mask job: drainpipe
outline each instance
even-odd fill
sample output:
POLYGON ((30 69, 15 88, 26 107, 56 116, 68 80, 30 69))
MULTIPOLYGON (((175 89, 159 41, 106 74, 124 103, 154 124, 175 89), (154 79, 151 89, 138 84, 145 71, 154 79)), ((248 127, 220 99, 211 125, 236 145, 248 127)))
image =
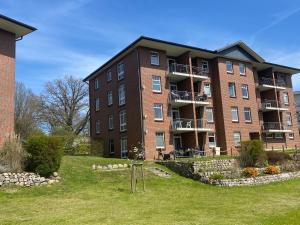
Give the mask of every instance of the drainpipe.
POLYGON ((142 145, 144 148, 144 158, 146 158, 145 143, 144 127, 143 112, 143 108, 142 104, 143 100, 141 87, 142 85, 141 78, 140 65, 139 52, 137 48, 136 51, 136 57, 138 65, 138 71, 139 87, 139 99, 140 115, 141 130, 142 140, 142 145))

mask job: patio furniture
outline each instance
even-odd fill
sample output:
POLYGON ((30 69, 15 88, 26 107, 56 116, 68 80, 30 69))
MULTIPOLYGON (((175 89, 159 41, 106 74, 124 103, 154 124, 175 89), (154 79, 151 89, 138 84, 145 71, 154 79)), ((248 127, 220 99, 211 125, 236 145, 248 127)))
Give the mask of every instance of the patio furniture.
POLYGON ((188 121, 186 124, 186 128, 192 128, 192 121, 188 121))

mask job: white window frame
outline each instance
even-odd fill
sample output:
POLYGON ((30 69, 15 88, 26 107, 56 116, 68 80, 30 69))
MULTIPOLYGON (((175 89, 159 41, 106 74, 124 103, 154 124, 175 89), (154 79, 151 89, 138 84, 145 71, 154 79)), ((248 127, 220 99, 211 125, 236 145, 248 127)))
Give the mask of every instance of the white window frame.
POLYGON ((204 91, 203 89, 204 93, 205 95, 206 93, 207 97, 211 97, 211 84, 209 83, 204 83, 204 91))
POLYGON ((217 147, 216 146, 216 138, 215 133, 211 132, 208 132, 208 144, 209 148, 217 147), (210 142, 209 140, 210 138, 214 138, 214 142, 210 142))
POLYGON ((123 137, 120 139, 120 146, 121 158, 126 158, 127 156, 128 151, 128 147, 127 138, 123 137))
POLYGON ((126 112, 127 111, 124 110, 120 111, 119 115, 120 131, 121 132, 126 131, 127 129, 127 123, 126 112))
POLYGON ((230 82, 228 83, 229 97, 234 98, 236 98, 236 87, 234 82, 230 82), (234 95, 231 95, 231 87, 233 87, 234 95))
POLYGON ((100 99, 98 96, 95 100, 95 111, 99 111, 100 109, 100 99))
POLYGON ((151 51, 150 56, 150 63, 151 65, 155 65, 158 66, 160 64, 159 59, 159 53, 155 51, 151 51), (153 56, 156 55, 155 57, 153 56))
POLYGON ((107 72, 107 82, 113 81, 112 80, 112 71, 110 68, 107 72))
POLYGON ((164 118, 163 113, 163 104, 159 103, 155 103, 153 104, 154 116, 154 120, 157 121, 163 121, 164 118), (160 110, 161 117, 156 117, 156 110, 160 110))
POLYGON ((113 116, 111 113, 108 117, 108 128, 109 130, 113 130, 114 129, 114 125, 113 116))
POLYGON ((155 135, 155 143, 156 149, 164 149, 165 147, 165 136, 164 132, 156 132, 155 135), (163 145, 159 146, 157 142, 157 139, 158 135, 163 137, 162 138, 163 145))
POLYGON ((227 61, 225 62, 226 66, 226 72, 228 73, 233 74, 233 62, 231 61, 227 61), (230 63, 231 67, 231 70, 228 70, 228 67, 227 67, 230 63))
POLYGON ((243 63, 239 63, 239 71, 240 75, 245 76, 246 74, 246 65, 243 63), (243 72, 241 72, 241 66, 243 66, 243 72))
POLYGON ((239 132, 234 132, 233 134, 234 146, 236 147, 240 147, 241 145, 241 133, 239 132), (238 141, 237 138, 236 139, 237 136, 235 135, 238 135, 238 141))
POLYGON ((231 112, 232 122, 239 122, 238 107, 231 107, 231 112), (236 112, 237 119, 234 118, 234 114, 232 113, 236 112))
POLYGON ((283 139, 284 137, 283 133, 275 133, 275 139, 283 139))
POLYGON ((160 93, 162 92, 161 87, 161 77, 156 75, 153 75, 152 78, 152 91, 156 93, 160 93), (159 89, 155 89, 155 87, 158 87, 159 85, 159 89))
POLYGON ((113 95, 111 90, 110 89, 107 93, 107 98, 108 106, 111 106, 113 103, 113 95))
POLYGON ((202 60, 201 63, 201 67, 203 72, 208 73, 209 73, 209 64, 207 60, 202 60))
POLYGON ((109 152, 110 154, 114 154, 114 139, 109 139, 109 152), (113 145, 113 150, 112 148, 113 145))
POLYGON ((283 95, 283 101, 285 105, 289 105, 289 98, 288 93, 284 92, 283 95))
POLYGON ((286 123, 288 126, 292 126, 292 114, 289 112, 287 112, 286 115, 286 123))
POLYGON ((288 134, 289 138, 290 139, 294 139, 294 133, 290 133, 288 134))
POLYGON ((248 85, 247 84, 243 84, 241 85, 242 97, 244 99, 249 99, 249 92, 248 85), (246 90, 247 94, 245 97, 245 94, 244 96, 243 89, 246 90))
POLYGON ((249 107, 245 107, 244 110, 244 114, 245 122, 252 122, 252 117, 251 108, 249 107), (248 113, 250 118, 251 119, 247 120, 246 115, 246 113, 248 113))
POLYGON ((121 63, 118 63, 117 68, 118 80, 120 80, 124 79, 125 75, 125 67, 123 62, 119 62, 121 63))
POLYGON ((125 104, 126 102, 126 95, 125 90, 126 92, 125 88, 125 84, 121 84, 118 89, 119 105, 120 106, 125 104))
POLYGON ((209 107, 207 107, 206 110, 206 119, 208 123, 214 123, 214 121, 213 108, 209 107), (211 115, 211 119, 210 120, 208 119, 209 117, 208 118, 209 113, 211 115))
POLYGON ((97 90, 100 88, 99 79, 100 78, 96 78, 94 81, 94 89, 97 90))
POLYGON ((100 134, 101 130, 100 124, 100 120, 96 120, 95 125, 95 130, 96 134, 100 134))

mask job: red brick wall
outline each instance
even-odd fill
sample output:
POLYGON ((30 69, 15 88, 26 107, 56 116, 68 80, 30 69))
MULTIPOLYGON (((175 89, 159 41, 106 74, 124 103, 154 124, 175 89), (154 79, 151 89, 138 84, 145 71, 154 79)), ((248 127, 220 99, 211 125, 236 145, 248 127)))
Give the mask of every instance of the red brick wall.
POLYGON ((10 135, 14 132, 14 100, 15 78, 15 35, 11 33, 4 31, 0 29, 0 89, 0 144, 0 148, 5 138, 10 135))

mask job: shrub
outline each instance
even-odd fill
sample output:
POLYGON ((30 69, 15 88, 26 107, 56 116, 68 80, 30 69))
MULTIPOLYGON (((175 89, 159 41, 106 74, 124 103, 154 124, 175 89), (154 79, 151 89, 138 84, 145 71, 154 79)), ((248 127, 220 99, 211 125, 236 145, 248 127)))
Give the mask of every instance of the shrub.
POLYGON ((30 155, 27 161, 27 169, 30 171, 35 172, 43 176, 48 177, 58 170, 60 166, 63 150, 63 142, 62 138, 57 137, 53 136, 31 136, 25 144, 25 148, 30 155))
POLYGON ((283 171, 291 172, 300 171, 300 163, 299 163, 295 161, 284 161, 281 165, 282 172, 283 171))
POLYGON ((217 173, 213 174, 209 177, 209 179, 216 180, 221 180, 225 178, 223 174, 217 173))
POLYGON ((27 153, 22 146, 22 144, 19 138, 15 137, 14 137, 5 141, 2 149, 0 154, 0 158, 1 164, 4 164, 6 168, 10 172, 19 172, 23 170, 25 161, 28 155, 27 153))
POLYGON ((274 151, 268 151, 267 153, 266 151, 267 158, 270 164, 280 164, 287 160, 290 160, 291 158, 287 153, 274 151))
POLYGON ((280 169, 278 167, 274 166, 269 166, 265 168, 264 171, 265 174, 279 174, 280 173, 280 169))
POLYGON ((258 172, 256 168, 251 167, 247 167, 243 169, 242 174, 246 177, 253 177, 253 178, 257 176, 258 174, 258 172))
POLYGON ((266 158, 265 152, 263 146, 263 142, 259 140, 248 140, 250 141, 246 141, 242 142, 242 145, 240 155, 240 162, 242 167, 252 167, 258 164, 263 164, 266 158))

